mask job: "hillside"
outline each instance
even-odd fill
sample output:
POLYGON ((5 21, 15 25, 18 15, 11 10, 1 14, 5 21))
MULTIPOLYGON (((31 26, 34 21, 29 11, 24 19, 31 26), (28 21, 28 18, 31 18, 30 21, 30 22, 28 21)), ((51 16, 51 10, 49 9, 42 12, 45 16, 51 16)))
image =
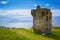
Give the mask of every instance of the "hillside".
POLYGON ((50 35, 44 35, 44 36, 30 30, 33 30, 31 29, 25 29, 21 28, 11 29, 0 28, 0 40, 60 40, 60 28, 54 27, 52 29, 52 34, 50 35))
POLYGON ((16 32, 13 32, 8 29, 2 28, 0 28, 0 40, 27 40, 29 39, 20 35, 16 34, 16 32))

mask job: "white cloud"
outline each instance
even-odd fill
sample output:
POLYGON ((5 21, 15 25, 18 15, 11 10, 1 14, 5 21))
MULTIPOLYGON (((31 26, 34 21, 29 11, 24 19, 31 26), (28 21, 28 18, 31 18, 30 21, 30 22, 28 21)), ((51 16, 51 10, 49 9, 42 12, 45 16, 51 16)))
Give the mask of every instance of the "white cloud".
MULTIPOLYGON (((6 10, 0 9, 0 16, 7 16, 7 15, 11 16, 12 15, 13 17, 13 14, 15 18, 15 16, 20 17, 18 16, 23 17, 29 17, 30 16, 31 18, 31 9, 26 9, 14 10, 6 10)), ((60 16, 60 10, 51 10, 52 14, 52 16, 60 16)))
POLYGON ((32 5, 36 7, 38 5, 32 5))
POLYGON ((30 9, 26 9, 14 10, 6 10, 0 9, 0 16, 7 16, 11 18, 19 19, 19 18, 24 20, 28 20, 26 19, 30 20, 32 20, 28 18, 32 18, 31 11, 30 9))
POLYGON ((36 7, 38 5, 42 6, 40 5, 42 4, 34 4, 32 5, 36 7))
POLYGON ((48 4, 44 4, 47 6, 51 5, 47 3, 48 4))
POLYGON ((0 3, 3 4, 7 4, 9 2, 5 1, 1 1, 0 3))
POLYGON ((31 10, 30 9, 26 9, 14 10, 6 10, 0 9, 0 15, 4 16, 9 15, 19 15, 23 16, 24 15, 29 16, 31 12, 31 10))
POLYGON ((60 16, 60 10, 51 10, 52 14, 52 16, 60 16))

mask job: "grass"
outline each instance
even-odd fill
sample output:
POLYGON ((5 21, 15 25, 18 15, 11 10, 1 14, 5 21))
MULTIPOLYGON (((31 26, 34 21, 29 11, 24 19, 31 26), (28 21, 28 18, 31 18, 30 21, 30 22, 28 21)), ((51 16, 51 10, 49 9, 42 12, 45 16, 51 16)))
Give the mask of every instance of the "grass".
POLYGON ((16 33, 9 30, 10 29, 0 28, 0 40, 30 40, 28 38, 24 37, 21 35, 16 34, 16 33))
POLYGON ((0 27, 0 40, 60 40, 60 28, 54 27, 52 29, 52 34, 50 35, 44 35, 44 36, 32 31, 32 29, 25 29, 21 28, 9 29, 3 29, 5 28, 1 29, 0 27))

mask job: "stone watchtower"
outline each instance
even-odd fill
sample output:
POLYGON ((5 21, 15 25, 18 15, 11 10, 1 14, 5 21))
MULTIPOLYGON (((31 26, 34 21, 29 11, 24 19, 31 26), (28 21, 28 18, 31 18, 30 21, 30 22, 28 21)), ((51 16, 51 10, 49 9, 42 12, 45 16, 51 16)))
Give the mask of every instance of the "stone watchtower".
POLYGON ((31 13, 33 17, 33 30, 36 32, 38 32, 42 34, 50 34, 51 32, 52 20, 52 14, 50 10, 51 9, 44 8, 40 8, 40 4, 39 6, 38 4, 35 10, 31 10, 31 13))

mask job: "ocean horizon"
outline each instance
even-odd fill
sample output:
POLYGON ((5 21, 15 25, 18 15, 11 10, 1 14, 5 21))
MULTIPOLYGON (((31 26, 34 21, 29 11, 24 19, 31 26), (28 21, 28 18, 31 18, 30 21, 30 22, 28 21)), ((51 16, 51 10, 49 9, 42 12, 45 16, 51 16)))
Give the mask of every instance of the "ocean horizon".
MULTIPOLYGON (((29 28, 33 26, 33 17, 32 16, 31 17, 21 17, 21 16, 18 16, 19 17, 15 16, 15 18, 11 18, 14 17, 14 16, 0 16, 0 26, 10 27, 11 29, 13 26, 14 28, 29 28), (17 18, 16 17, 17 17, 17 18)), ((60 27, 60 16, 52 16, 52 24, 54 26, 60 27)))

